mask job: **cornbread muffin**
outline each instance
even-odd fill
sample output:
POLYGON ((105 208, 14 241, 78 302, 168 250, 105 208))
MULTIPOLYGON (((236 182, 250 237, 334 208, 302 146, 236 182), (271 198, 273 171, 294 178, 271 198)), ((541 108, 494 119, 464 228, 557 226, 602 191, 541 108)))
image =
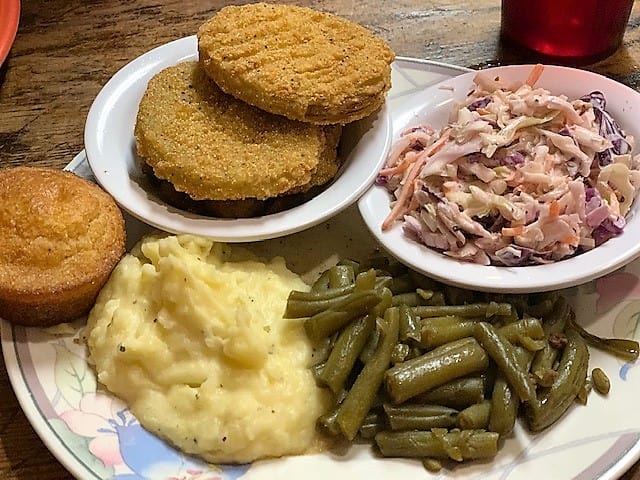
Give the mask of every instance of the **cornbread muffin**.
POLYGON ((112 198, 97 186, 69 172, 46 168, 17 167, 0 169, 0 287, 0 316, 8 321, 29 326, 46 326, 75 319, 87 313, 92 306, 98 293, 125 250, 125 232, 122 214, 112 198))
POLYGON ((391 85, 391 64, 395 55, 386 43, 361 26, 340 17, 308 8, 286 5, 256 3, 242 6, 226 6, 200 27, 198 33, 199 58, 206 72, 223 91, 264 110, 296 120, 321 124, 348 123, 365 117, 380 108, 391 85))
POLYGON ((140 103, 135 128, 137 151, 143 163, 150 167, 157 179, 168 182, 171 188, 183 193, 191 200, 213 202, 245 202, 261 201, 282 195, 304 192, 331 179, 338 171, 337 146, 340 135, 340 126, 320 126, 294 121, 262 111, 222 92, 204 72, 197 62, 186 62, 165 69, 152 78, 140 103))

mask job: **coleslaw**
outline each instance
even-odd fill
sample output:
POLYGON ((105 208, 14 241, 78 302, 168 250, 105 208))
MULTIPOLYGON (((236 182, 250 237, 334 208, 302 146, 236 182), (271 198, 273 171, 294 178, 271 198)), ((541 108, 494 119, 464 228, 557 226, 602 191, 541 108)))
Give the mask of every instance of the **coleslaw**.
POLYGON ((429 125, 421 125, 406 130, 392 148, 385 165, 377 177, 377 183, 387 188, 393 195, 391 211, 381 227, 385 231, 400 220, 406 235, 416 241, 457 259, 486 265, 521 266, 554 262, 589 250, 622 233, 625 219, 640 186, 640 156, 632 155, 634 141, 606 110, 606 96, 596 91, 574 100, 535 86, 544 67, 537 64, 524 82, 513 85, 480 71, 475 77, 473 88, 462 103, 455 106, 445 127, 437 131, 429 125))

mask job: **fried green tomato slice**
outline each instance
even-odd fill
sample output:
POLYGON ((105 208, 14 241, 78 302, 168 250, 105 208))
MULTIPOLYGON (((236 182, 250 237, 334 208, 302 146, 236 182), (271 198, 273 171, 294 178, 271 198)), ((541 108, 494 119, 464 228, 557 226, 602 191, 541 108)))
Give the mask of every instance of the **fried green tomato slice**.
POLYGON ((165 69, 151 79, 140 103, 135 129, 137 151, 156 177, 170 182, 177 191, 187 193, 193 200, 220 200, 267 199, 287 192, 303 190, 315 178, 319 163, 328 159, 334 165, 333 172, 337 171, 336 153, 337 139, 334 128, 308 124, 291 120, 259 110, 224 93, 209 78, 196 62, 185 62, 165 69))
POLYGON ((388 45, 365 28, 338 16, 303 7, 259 3, 224 7, 198 30, 198 41, 200 60, 207 74, 226 92, 259 108, 297 120, 319 124, 344 124, 366 117, 380 108, 391 85, 391 64, 395 55, 388 45))

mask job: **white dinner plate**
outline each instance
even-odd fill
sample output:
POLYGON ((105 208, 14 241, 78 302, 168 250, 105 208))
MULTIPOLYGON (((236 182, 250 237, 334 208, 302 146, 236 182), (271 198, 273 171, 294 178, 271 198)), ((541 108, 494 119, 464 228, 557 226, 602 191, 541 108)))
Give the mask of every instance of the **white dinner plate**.
MULTIPOLYGON (((636 200, 626 218, 627 224, 622 234, 587 252, 552 264, 519 267, 487 266, 470 263, 451 258, 412 240, 404 234, 401 222, 397 221, 393 227, 383 232, 380 227, 390 211, 391 196, 383 186, 374 186, 361 197, 358 204, 366 224, 383 247, 402 262, 427 275, 449 284, 480 291, 520 293, 554 290, 584 283, 617 269, 638 257, 640 252, 640 201, 636 200)), ((607 109, 626 131, 636 139, 640 139, 640 93, 609 78, 587 71, 557 66, 545 66, 543 74, 535 85, 546 88, 555 94, 565 94, 572 100, 596 90, 603 92, 607 100, 607 109)), ((400 133, 410 127, 425 123, 439 129, 447 123, 450 111, 455 102, 463 100, 471 89, 475 73, 471 72, 432 86, 415 96, 412 102, 399 111, 394 112, 394 141, 398 139, 400 133)), ((521 65, 492 68, 488 71, 507 80, 525 81, 533 66, 521 65)), ((640 145, 635 145, 634 154, 638 154, 640 145)))
POLYGON ((371 184, 384 160, 390 143, 391 125, 386 106, 370 117, 347 125, 343 131, 340 152, 344 162, 334 180, 317 195, 300 205, 275 214, 243 219, 214 218, 187 212, 169 205, 157 197, 141 170, 135 147, 134 129, 139 102, 151 77, 163 69, 181 62, 197 60, 197 40, 194 35, 158 47, 133 60, 114 75, 98 94, 91 107, 86 121, 84 139, 87 156, 98 182, 128 212, 147 223, 167 231, 197 234, 221 241, 233 242, 250 241, 272 238, 293 233, 317 224, 341 211, 356 201, 371 184))
MULTIPOLYGON (((505 440, 495 460, 457 466, 437 474, 427 473, 417 460, 380 459, 369 445, 356 445, 346 451, 263 461, 236 467, 210 465, 183 455, 144 430, 121 402, 101 389, 87 360, 86 348, 76 340, 83 325, 82 320, 67 328, 41 329, 16 326, 0 320, 3 353, 8 374, 23 411, 45 444, 62 464, 78 479, 149 480, 220 480, 325 479, 410 480, 421 479, 527 480, 534 478, 594 480, 619 478, 640 456, 640 416, 635 414, 637 399, 640 394, 640 368, 593 350, 591 365, 603 368, 612 380, 611 392, 607 398, 592 393, 587 406, 574 405, 560 422, 541 434, 531 435, 518 426, 514 436, 505 440)), ((324 223, 294 235, 250 244, 255 252, 266 257, 276 254, 284 255, 293 271, 303 272, 335 255, 342 257, 360 257, 378 247, 353 205, 324 223)), ((579 321, 597 335, 638 337, 637 327, 640 316, 640 262, 632 262, 626 269, 580 287, 564 292, 576 306, 579 321)), ((399 58, 393 68, 393 85, 388 102, 392 116, 413 103, 413 94, 442 79, 460 74, 461 68, 399 58)), ((150 228, 127 215, 128 247, 150 228)), ((78 175, 93 178, 85 157, 82 153, 68 167, 78 175)))

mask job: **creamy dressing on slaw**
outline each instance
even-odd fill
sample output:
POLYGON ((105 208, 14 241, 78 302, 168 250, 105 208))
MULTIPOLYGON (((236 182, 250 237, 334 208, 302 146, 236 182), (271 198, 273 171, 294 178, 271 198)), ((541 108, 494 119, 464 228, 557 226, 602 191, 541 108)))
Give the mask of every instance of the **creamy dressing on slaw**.
POLYGON ((606 100, 601 92, 592 92, 574 101, 534 85, 543 68, 537 65, 526 82, 513 85, 480 71, 474 80, 474 87, 461 104, 454 106, 448 125, 438 131, 426 124, 406 130, 393 148, 376 181, 393 193, 392 211, 381 227, 388 230, 396 221, 402 221, 404 232, 414 240, 461 260, 488 265, 519 266, 549 263, 586 251, 621 233, 625 225, 625 218, 640 185, 640 156, 632 156, 633 141, 606 111, 606 100))

